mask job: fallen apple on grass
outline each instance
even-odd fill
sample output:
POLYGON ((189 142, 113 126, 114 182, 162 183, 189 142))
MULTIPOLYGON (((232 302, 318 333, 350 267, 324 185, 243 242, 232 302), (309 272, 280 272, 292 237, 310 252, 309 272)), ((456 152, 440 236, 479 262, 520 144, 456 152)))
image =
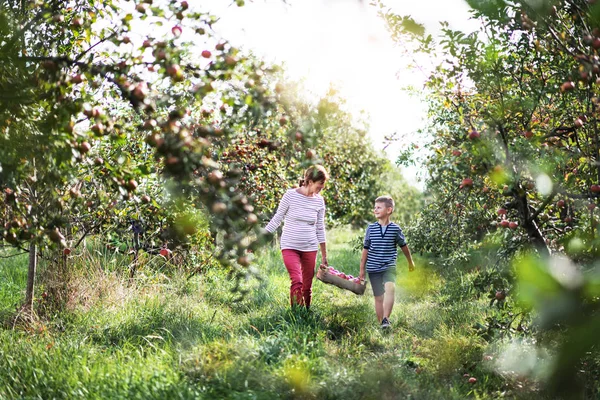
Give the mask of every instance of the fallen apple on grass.
POLYGON ((159 254, 165 258, 169 258, 172 253, 172 251, 167 248, 162 248, 159 253, 159 254))

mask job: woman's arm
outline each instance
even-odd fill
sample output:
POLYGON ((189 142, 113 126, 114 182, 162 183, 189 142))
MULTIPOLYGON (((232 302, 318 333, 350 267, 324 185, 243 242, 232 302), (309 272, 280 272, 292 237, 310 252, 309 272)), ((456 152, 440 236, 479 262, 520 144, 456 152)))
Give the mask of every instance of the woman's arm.
POLYGON ((317 238, 320 244, 320 247, 322 259, 322 264, 328 265, 327 259, 326 242, 325 225, 324 221, 325 211, 325 204, 323 200, 323 206, 318 212, 317 217, 316 232, 317 238))
POLYGON ((322 262, 320 262, 324 265, 328 265, 327 255, 326 244, 325 242, 321 243, 320 244, 320 249, 322 258, 322 262))
POLYGON ((287 191, 282 198, 278 207, 276 213, 273 217, 269 222, 265 228, 268 232, 273 233, 279 227, 285 216, 289 208, 289 196, 287 191))

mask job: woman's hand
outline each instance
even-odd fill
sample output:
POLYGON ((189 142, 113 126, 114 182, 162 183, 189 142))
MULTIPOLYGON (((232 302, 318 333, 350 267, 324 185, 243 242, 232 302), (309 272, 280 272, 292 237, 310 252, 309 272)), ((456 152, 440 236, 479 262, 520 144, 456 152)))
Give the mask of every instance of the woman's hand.
POLYGON ((322 260, 321 264, 327 266, 328 266, 328 264, 327 257, 323 257, 322 260))

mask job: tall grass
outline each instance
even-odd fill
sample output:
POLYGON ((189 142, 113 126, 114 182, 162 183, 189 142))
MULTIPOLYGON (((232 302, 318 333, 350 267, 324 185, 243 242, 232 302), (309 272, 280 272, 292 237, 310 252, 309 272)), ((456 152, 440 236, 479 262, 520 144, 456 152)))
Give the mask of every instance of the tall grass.
POLYGON ((28 256, 24 253, 11 258, 11 254, 17 254, 13 251, 7 251, 5 252, 0 252, 0 279, 0 321, 6 321, 13 312, 20 306, 24 299, 24 295, 27 279, 27 270, 28 256))
MULTIPOLYGON (((249 294, 239 301, 231 290, 236 283, 225 273, 214 268, 190 279, 156 259, 141 267, 134 283, 127 280, 127 259, 91 253, 75 254, 71 282, 75 287, 68 308, 28 329, 3 328, 0 332, 0 399, 120 399, 170 399, 223 398, 280 399, 461 399, 468 398, 492 399, 504 396, 515 398, 544 398, 534 386, 507 381, 482 359, 489 354, 488 345, 472 330, 473 321, 484 320, 489 310, 486 301, 474 299, 453 303, 446 296, 447 286, 457 284, 429 267, 428 260, 417 258, 418 272, 408 274, 404 260, 400 258, 396 306, 392 318, 394 326, 391 332, 384 332, 377 326, 371 290, 361 297, 315 280, 312 311, 289 308, 289 279, 277 249, 264 249, 254 261, 263 279, 244 282, 249 294), (478 377, 477 384, 469 384, 463 374, 478 377)), ((25 283, 26 258, 0 261, 0 310, 6 317, 20 300, 25 283)), ((346 272, 357 275, 360 255, 350 243, 357 233, 342 229, 329 231, 329 263, 346 272)))

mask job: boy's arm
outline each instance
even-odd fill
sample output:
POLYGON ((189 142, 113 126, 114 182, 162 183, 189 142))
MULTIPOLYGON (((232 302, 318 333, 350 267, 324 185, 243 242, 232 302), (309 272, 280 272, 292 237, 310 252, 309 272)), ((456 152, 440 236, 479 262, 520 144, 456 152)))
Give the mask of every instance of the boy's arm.
POLYGON ((409 245, 406 245, 401 247, 402 251, 404 254, 408 262, 408 267, 409 271, 414 271, 414 264, 410 250, 408 246, 409 245))
POLYGON ((359 278, 362 282, 363 281, 365 280, 366 272, 366 264, 368 253, 368 249, 364 248, 363 249, 360 265, 360 269, 359 278))
POLYGON ((396 236, 397 243, 401 248, 408 262, 408 267, 409 271, 413 271, 414 269, 414 264, 411 253, 401 229, 399 229, 398 231, 397 238, 396 236))

